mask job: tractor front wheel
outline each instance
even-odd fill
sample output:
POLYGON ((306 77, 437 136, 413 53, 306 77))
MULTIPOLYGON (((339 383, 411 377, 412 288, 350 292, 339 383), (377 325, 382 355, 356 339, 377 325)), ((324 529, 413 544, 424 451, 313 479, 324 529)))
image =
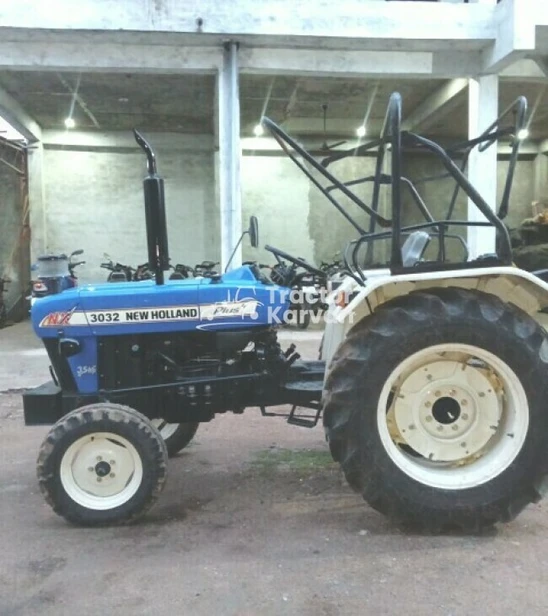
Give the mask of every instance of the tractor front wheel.
POLYGON ((131 408, 115 404, 102 403, 82 407, 66 415, 53 426, 43 443, 38 456, 37 471, 40 488, 46 499, 55 512, 74 524, 89 526, 98 526, 131 522, 141 516, 152 506, 159 496, 165 483, 167 467, 167 452, 163 439, 147 418, 131 408))
POLYGON ((499 522, 512 520, 528 503, 539 501, 548 471, 546 448, 548 415, 546 411, 548 344, 544 331, 527 314, 493 296, 480 292, 447 288, 416 292, 388 303, 355 327, 333 358, 324 391, 324 425, 332 454, 341 464, 349 484, 374 508, 396 521, 434 532, 453 527, 476 531, 499 522))
POLYGON ((150 422, 157 428, 165 443, 169 457, 173 457, 182 450, 187 447, 195 435, 200 423, 189 422, 185 423, 169 423, 159 417, 150 422))

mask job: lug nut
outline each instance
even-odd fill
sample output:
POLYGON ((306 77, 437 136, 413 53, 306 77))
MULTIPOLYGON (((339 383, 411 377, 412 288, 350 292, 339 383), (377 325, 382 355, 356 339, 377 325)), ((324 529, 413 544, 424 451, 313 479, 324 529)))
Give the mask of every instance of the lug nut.
POLYGON ((461 445, 461 447, 464 447, 462 448, 466 447, 466 442, 463 442, 459 445, 461 445))
POLYGON ((479 395, 479 397, 485 397, 485 393, 484 392, 480 392, 479 395))
POLYGON ((430 408, 432 405, 432 403, 428 401, 425 403, 425 407, 428 408, 430 408))
POLYGON ((410 424, 409 427, 410 430, 414 430, 415 429, 415 425, 414 424, 410 424))
POLYGON ((436 398, 437 397, 440 397, 441 395, 441 393, 438 389, 435 393, 436 398))
POLYGON ((112 465, 110 466, 115 465, 115 460, 110 460, 110 465, 112 465))
POLYGON ((102 461, 102 457, 101 456, 97 456, 96 460, 99 462, 102 461))
POLYGON ((467 400, 462 400, 461 402, 461 406, 467 406, 467 400))
POLYGON ((94 467, 88 467, 88 471, 91 472, 93 472, 95 470, 94 467))
POLYGON ((457 431, 458 429, 458 425, 454 424, 453 423, 452 429, 453 431, 457 431))
POLYGON ((450 396, 455 396, 456 394, 456 390, 452 389, 449 392, 450 396))
POLYGON ((110 473, 109 477, 112 478, 114 478, 115 477, 115 473, 110 473))
POLYGON ((469 418, 468 414, 464 413, 463 415, 462 413, 462 418, 463 420, 467 420, 469 418))
POLYGON ((426 421, 429 422, 431 422, 433 419, 433 417, 429 415, 429 416, 426 417, 426 421))
POLYGON ((101 482, 102 480, 102 478, 101 477, 97 477, 97 482, 101 482))
POLYGON ((443 426, 441 425, 437 427, 437 430, 441 432, 442 430, 443 432, 443 426))

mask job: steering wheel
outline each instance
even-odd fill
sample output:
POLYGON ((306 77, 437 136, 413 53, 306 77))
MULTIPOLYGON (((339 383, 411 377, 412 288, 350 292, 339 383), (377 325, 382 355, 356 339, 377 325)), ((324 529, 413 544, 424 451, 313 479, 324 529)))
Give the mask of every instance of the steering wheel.
POLYGON ((306 261, 297 257, 292 256, 287 253, 269 245, 265 245, 264 249, 270 252, 278 259, 284 259, 312 273, 323 277, 326 274, 321 270, 313 266, 306 261))

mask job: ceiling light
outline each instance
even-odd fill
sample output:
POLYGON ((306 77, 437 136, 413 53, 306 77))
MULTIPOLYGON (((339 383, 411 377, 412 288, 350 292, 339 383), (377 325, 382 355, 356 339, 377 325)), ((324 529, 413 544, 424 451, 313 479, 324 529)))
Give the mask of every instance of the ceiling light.
POLYGON ((67 117, 64 121, 65 126, 67 129, 71 129, 75 127, 75 122, 73 118, 71 117, 67 117))
POLYGON ((529 136, 529 130, 526 128, 522 128, 524 129, 519 130, 517 134, 517 138, 520 140, 524 140, 528 138, 529 136))
POLYGON ((261 124, 258 124, 254 127, 253 132, 256 137, 259 137, 263 135, 264 134, 264 130, 261 124))
POLYGON ((364 137, 366 134, 366 129, 364 125, 360 125, 356 130, 356 133, 359 138, 364 137))

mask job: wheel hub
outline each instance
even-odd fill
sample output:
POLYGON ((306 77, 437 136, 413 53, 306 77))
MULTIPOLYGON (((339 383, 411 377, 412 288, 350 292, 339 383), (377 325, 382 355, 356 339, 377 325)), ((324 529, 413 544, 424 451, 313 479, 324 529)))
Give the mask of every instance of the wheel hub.
POLYGON ((123 437, 109 433, 96 433, 81 438, 74 442, 63 457, 61 475, 65 489, 74 500, 94 509, 106 509, 126 501, 137 489, 142 477, 142 469, 138 455, 133 446, 123 437))
POLYGON ((496 431, 503 411, 502 400, 482 367, 452 360, 438 360, 416 369, 404 378, 394 403, 394 419, 403 441, 420 455, 432 461, 455 462, 479 453, 496 431))
POLYGON ((460 403, 453 398, 448 396, 440 398, 434 402, 432 409, 432 415, 435 420, 440 423, 446 425, 454 424, 458 420, 461 415, 461 408, 460 403))
POLYGON ((100 461, 102 462, 98 462, 95 466, 95 471, 97 475, 97 476, 102 478, 110 474, 111 470, 111 465, 104 461, 100 461))

